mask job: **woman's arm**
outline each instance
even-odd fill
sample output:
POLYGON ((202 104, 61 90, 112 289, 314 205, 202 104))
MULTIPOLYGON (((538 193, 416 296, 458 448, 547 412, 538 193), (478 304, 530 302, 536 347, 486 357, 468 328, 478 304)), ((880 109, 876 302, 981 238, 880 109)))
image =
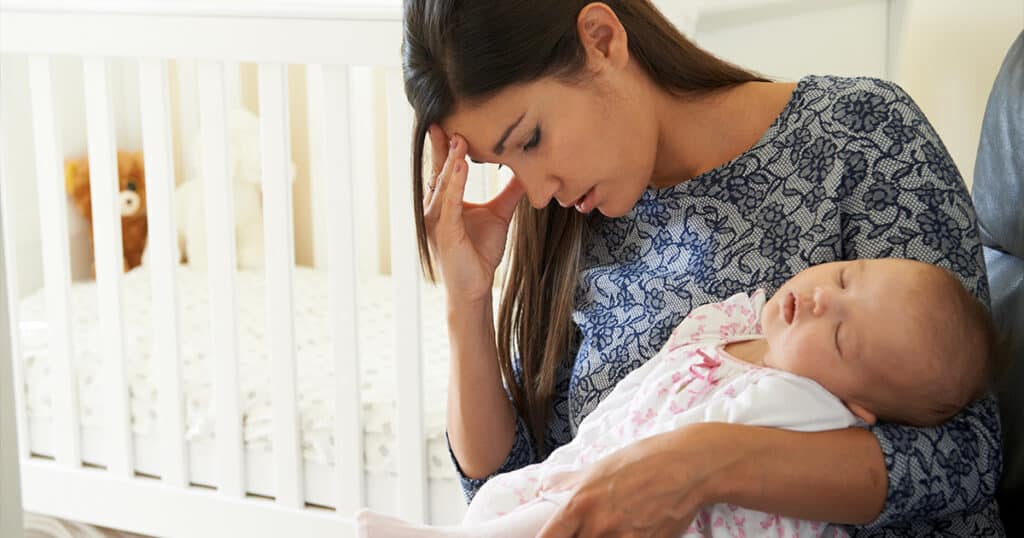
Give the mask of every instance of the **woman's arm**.
POLYGON ((522 186, 514 177, 497 196, 482 204, 464 202, 464 194, 468 171, 466 160, 467 143, 459 134, 448 137, 437 124, 430 126, 429 131, 433 155, 432 166, 433 175, 424 192, 422 222, 431 253, 446 290, 451 361, 446 438, 451 459, 460 475, 467 503, 492 473, 520 467, 531 461, 534 456, 521 419, 517 417, 505 392, 498 364, 493 319, 492 287, 496 267, 502 258, 510 223, 515 207, 525 194, 522 186))
POLYGON ((1001 436, 996 399, 988 394, 942 425, 931 428, 919 428, 894 424, 879 424, 870 429, 880 444, 889 472, 889 486, 885 511, 868 526, 872 528, 898 523, 921 520, 934 520, 960 513, 977 513, 992 504, 1002 465, 1001 436))
POLYGON ((448 321, 451 355, 447 410, 447 426, 450 445, 462 472, 469 478, 483 479, 496 471, 506 459, 512 446, 516 428, 513 407, 504 390, 496 352, 492 308, 490 302, 480 305, 461 305, 448 311, 448 321))
MULTIPOLYGON (((809 433, 722 423, 700 425, 710 429, 707 435, 718 438, 717 476, 704 483, 705 490, 700 496, 708 503, 727 502, 762 511, 810 520, 854 524, 865 524, 876 519, 883 507, 887 494, 886 465, 877 439, 869 431, 858 428, 809 433)), ((690 443, 693 432, 675 437, 677 443, 690 443)))

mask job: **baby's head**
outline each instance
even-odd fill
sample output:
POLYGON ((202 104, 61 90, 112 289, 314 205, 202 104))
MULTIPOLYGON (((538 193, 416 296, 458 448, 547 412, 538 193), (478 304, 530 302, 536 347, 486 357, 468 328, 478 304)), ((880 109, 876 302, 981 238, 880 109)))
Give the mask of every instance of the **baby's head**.
POLYGON ((935 425, 948 419, 986 390, 993 370, 993 329, 987 311, 950 272, 933 265, 904 259, 879 259, 829 263, 810 267, 788 280, 763 308, 762 323, 769 347, 764 364, 810 378, 840 398, 853 412, 869 423, 879 420, 922 426, 935 425))

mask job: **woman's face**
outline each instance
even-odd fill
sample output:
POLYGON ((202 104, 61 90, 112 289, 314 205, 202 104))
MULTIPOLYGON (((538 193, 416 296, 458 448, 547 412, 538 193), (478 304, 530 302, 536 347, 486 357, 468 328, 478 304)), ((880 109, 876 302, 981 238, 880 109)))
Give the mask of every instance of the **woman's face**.
POLYGON ((574 206, 584 214, 596 209, 608 217, 622 216, 631 210, 649 183, 655 161, 658 138, 657 123, 650 106, 645 106, 644 90, 628 68, 613 72, 606 70, 585 82, 573 85, 549 78, 507 88, 483 103, 460 107, 440 125, 447 136, 460 135, 466 140, 469 158, 476 162, 500 163, 510 168, 522 184, 533 207, 542 208, 553 200, 565 207, 574 206))

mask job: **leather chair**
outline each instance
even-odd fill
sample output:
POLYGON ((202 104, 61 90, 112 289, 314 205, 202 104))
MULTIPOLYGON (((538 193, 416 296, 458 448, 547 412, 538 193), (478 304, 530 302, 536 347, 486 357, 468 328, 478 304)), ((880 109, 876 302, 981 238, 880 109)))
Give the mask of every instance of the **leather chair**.
POLYGON ((1004 442, 1004 460, 1003 473, 997 494, 1007 536, 1024 536, 1024 409, 1024 32, 1012 45, 999 71, 988 102, 983 122, 972 193, 977 212, 990 285, 994 321, 1004 345, 1006 367, 997 383, 1004 442))

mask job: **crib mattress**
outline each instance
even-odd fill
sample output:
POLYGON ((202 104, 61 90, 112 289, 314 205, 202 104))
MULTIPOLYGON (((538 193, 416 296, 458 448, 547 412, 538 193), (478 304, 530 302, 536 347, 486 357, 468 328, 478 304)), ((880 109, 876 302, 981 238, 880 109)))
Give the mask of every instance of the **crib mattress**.
MULTIPOLYGON (((303 454, 307 469, 307 501, 322 497, 325 505, 334 497, 329 483, 313 486, 309 480, 329 480, 333 457, 334 363, 329 325, 326 272, 298 267, 294 276, 294 318, 299 404, 303 454)), ((395 338, 392 327, 393 295, 391 278, 379 276, 360 281, 358 288, 358 336, 362 409, 365 431, 365 469, 368 475, 394 476, 395 433, 395 338)), ((238 300, 239 370, 249 491, 255 494, 254 485, 264 482, 272 492, 272 416, 267 345, 264 274, 260 272, 238 272, 238 300)), ((181 265, 177 272, 181 330, 181 355, 192 482, 215 484, 213 380, 214 359, 210 355, 206 274, 181 265)), ((158 381, 152 358, 152 323, 149 272, 143 266, 124 275, 123 284, 126 353, 133 435, 136 440, 136 470, 159 476, 158 419, 158 381)), ((428 478, 450 482, 446 489, 458 492, 457 477, 448 456, 444 431, 449 356, 442 290, 426 285, 422 289, 424 425, 428 441, 428 478)), ((104 408, 96 284, 91 281, 72 285, 73 360, 79 395, 85 461, 103 466, 104 408)), ((32 452, 43 455, 53 455, 51 382, 52 360, 48 352, 45 300, 41 291, 20 302, 20 339, 32 452)))

